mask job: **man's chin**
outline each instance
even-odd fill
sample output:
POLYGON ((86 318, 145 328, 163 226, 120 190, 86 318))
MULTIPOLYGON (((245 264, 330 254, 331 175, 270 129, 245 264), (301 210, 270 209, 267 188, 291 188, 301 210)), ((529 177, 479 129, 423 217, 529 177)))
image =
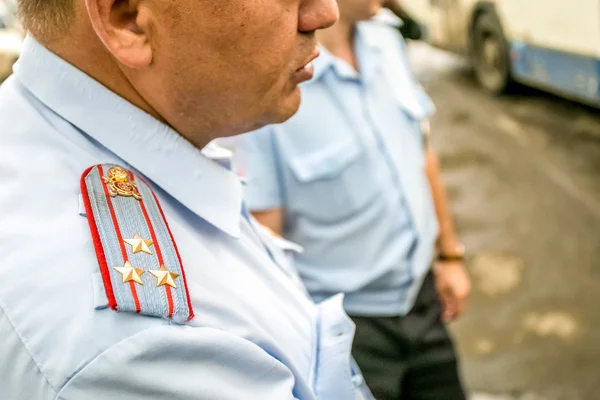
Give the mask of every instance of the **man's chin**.
POLYGON ((275 111, 271 116, 269 124, 277 124, 282 123, 286 121, 296 114, 299 109, 301 102, 301 96, 300 89, 297 87, 291 94, 281 101, 279 105, 275 111))
POLYGON ((279 103, 263 114, 261 118, 246 126, 247 128, 237 133, 243 133, 256 130, 268 125, 279 124, 285 122, 296 114, 300 106, 301 97, 299 88, 297 88, 285 98, 281 99, 279 103))

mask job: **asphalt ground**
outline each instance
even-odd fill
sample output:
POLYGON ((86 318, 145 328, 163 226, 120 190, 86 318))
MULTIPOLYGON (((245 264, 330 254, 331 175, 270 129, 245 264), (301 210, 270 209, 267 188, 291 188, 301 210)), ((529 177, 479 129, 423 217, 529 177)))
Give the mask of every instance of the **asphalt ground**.
POLYGON ((414 70, 436 104, 438 111, 432 122, 432 142, 439 154, 459 231, 468 249, 468 268, 473 281, 473 291, 468 314, 452 325, 461 357, 465 383, 478 400, 526 399, 531 400, 594 400, 600 398, 600 111, 535 90, 522 88, 507 96, 491 96, 479 88, 465 60, 418 43, 409 45, 414 70))

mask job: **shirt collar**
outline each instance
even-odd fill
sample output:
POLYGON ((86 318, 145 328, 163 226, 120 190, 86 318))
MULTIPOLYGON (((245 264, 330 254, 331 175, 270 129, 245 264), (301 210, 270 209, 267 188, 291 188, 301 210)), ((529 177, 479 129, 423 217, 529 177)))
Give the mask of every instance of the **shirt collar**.
POLYGON ((328 50, 321 46, 320 55, 313 61, 314 71, 314 75, 312 80, 307 83, 315 82, 321 79, 321 78, 328 70, 332 68, 337 58, 331 54, 328 50))
POLYGON ((325 48, 321 46, 321 52, 319 57, 313 62, 315 70, 314 79, 307 83, 319 81, 329 70, 333 70, 338 78, 342 80, 355 80, 369 78, 373 72, 377 69, 379 60, 379 54, 382 48, 382 45, 376 36, 370 35, 366 24, 373 24, 371 21, 357 23, 355 42, 357 56, 362 69, 360 75, 347 63, 332 54, 325 48))
POLYGON ((29 35, 25 40, 22 53, 15 67, 15 75, 30 92, 60 116, 94 139, 130 166, 144 175, 186 207, 219 229, 232 236, 239 237, 242 199, 242 189, 237 177, 220 163, 211 160, 211 154, 222 160, 223 153, 216 154, 215 149, 207 149, 204 154, 171 128, 157 120, 108 89, 92 78, 46 49, 29 35))
MULTIPOLYGON (((308 84, 319 81, 329 70, 332 70, 337 78, 341 80, 357 81, 361 79, 361 74, 358 74, 354 68, 350 66, 347 62, 333 55, 326 49, 322 47, 320 56, 314 61, 315 72, 314 77, 308 84)), ((359 49, 359 58, 361 53, 363 53, 362 49, 359 49)), ((361 45, 357 44, 357 48, 361 45)))

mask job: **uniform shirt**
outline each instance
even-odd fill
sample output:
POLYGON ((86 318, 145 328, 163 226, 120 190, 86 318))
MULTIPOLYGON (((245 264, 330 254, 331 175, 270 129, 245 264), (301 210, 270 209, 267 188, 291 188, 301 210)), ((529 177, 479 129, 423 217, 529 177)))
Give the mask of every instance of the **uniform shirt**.
POLYGON ((411 73, 404 53, 404 43, 387 16, 384 22, 382 18, 358 24, 356 35, 356 48, 360 75, 345 62, 324 50, 315 63, 315 78, 302 86, 302 103, 299 112, 286 123, 267 127, 236 139, 237 163, 247 182, 245 196, 252 211, 283 207, 285 211, 284 237, 304 247, 304 252, 296 257, 297 267, 312 296, 318 301, 338 292, 346 292, 346 309, 352 315, 402 315, 409 311, 430 265, 438 228, 424 166, 425 160, 420 125, 433 111, 433 105, 411 73))
POLYGON ((221 164, 228 164, 222 152, 209 147, 204 154, 171 130, 28 37, 14 74, 0 88, 0 339, 0 400, 59 399, 89 400, 106 399, 211 399, 242 400, 322 399, 335 400, 369 398, 350 356, 354 327, 343 311, 341 295, 315 306, 285 256, 243 209, 239 179, 221 164), (183 325, 164 319, 109 310, 90 233, 81 203, 80 176, 87 167, 101 163, 114 163, 136 172, 147 180, 160 201, 185 266, 189 293, 196 317, 183 325))

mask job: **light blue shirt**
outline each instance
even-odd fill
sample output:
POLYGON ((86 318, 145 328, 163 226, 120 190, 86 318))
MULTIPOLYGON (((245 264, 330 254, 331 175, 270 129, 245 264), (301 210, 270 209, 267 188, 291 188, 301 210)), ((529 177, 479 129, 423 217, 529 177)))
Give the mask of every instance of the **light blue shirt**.
POLYGON ((344 313, 341 294, 315 306, 297 275, 276 243, 243 211, 239 178, 222 165, 228 164, 222 150, 210 147, 202 153, 170 128, 149 116, 28 37, 15 74, 0 87, 0 334, 0 400, 59 399, 90 400, 107 399, 178 399, 337 400, 370 398, 349 354, 355 326, 344 313), (150 183, 161 203, 186 269, 187 285, 196 316, 186 324, 106 309, 106 300, 88 224, 81 203, 80 176, 87 167, 102 163, 116 163, 134 171, 150 183))
POLYGON ((403 40, 392 25, 379 19, 357 25, 356 50, 361 73, 323 49, 322 54, 315 62, 315 78, 302 86, 302 104, 298 113, 284 124, 264 128, 236 139, 236 161, 240 172, 247 180, 245 195, 251 210, 263 210, 281 207, 285 209, 284 237, 303 246, 305 251, 296 257, 297 267, 312 296, 319 301, 339 292, 346 293, 346 311, 356 315, 402 315, 410 310, 431 263, 438 227, 426 173, 421 123, 433 113, 434 107, 411 73, 406 58, 403 40))

